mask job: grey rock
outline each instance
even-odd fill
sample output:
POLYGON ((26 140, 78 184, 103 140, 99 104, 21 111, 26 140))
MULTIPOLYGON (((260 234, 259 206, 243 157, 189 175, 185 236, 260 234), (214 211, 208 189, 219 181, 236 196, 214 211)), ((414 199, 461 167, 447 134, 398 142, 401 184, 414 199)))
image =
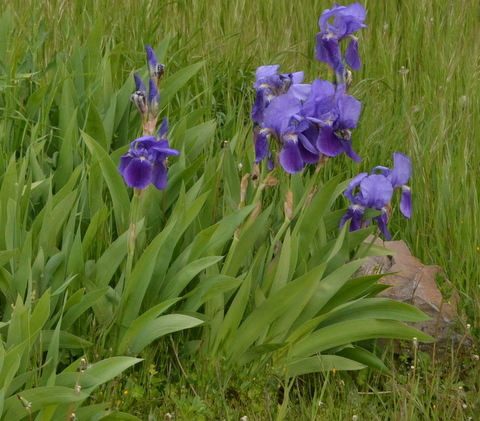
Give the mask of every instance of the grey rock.
MULTIPOLYGON (((391 255, 371 257, 355 275, 358 276, 385 273, 391 273, 381 278, 380 283, 392 286, 382 292, 377 296, 387 298, 411 304, 425 313, 430 317, 429 321, 413 323, 407 323, 436 339, 436 344, 430 343, 419 343, 420 350, 430 353, 435 345, 436 352, 444 352, 453 346, 465 348, 471 346, 471 340, 468 334, 460 333, 458 311, 459 296, 453 285, 446 279, 445 272, 437 265, 427 266, 412 255, 407 245, 402 241, 383 241, 377 238, 374 244, 393 251, 391 255), (437 281, 443 291, 448 293, 444 296, 437 285, 437 281)), ((373 238, 369 238, 366 242, 371 242, 373 238)), ((399 342, 394 347, 398 348, 399 342)))

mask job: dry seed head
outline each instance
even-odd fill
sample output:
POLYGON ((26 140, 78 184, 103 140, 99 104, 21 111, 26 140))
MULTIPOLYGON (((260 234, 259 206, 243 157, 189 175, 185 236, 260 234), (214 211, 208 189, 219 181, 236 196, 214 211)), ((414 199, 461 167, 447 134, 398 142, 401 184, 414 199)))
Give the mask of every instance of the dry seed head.
POLYGON ((308 195, 304 206, 307 207, 308 207, 312 200, 317 189, 317 186, 314 186, 310 191, 309 195, 308 195))
POLYGON ((285 218, 289 221, 291 221, 293 213, 293 194, 291 190, 288 190, 288 191, 285 198, 284 208, 285 214, 285 218))
POLYGON ((82 372, 87 369, 88 366, 87 361, 85 358, 81 358, 79 365, 79 368, 81 372, 82 372))
MULTIPOLYGON (((259 187, 260 190, 262 190, 267 186, 275 186, 279 184, 279 180, 276 178, 272 176, 268 175, 262 182, 259 187)), ((252 178, 253 180, 253 175, 252 178)))
POLYGON ((252 221, 256 219, 259 215, 261 212, 262 207, 262 203, 261 200, 259 200, 251 215, 250 220, 252 221))
POLYGON ((245 203, 246 197, 246 193, 248 185, 248 179, 250 178, 250 174, 248 173, 244 175, 241 180, 240 203, 241 204, 245 203))

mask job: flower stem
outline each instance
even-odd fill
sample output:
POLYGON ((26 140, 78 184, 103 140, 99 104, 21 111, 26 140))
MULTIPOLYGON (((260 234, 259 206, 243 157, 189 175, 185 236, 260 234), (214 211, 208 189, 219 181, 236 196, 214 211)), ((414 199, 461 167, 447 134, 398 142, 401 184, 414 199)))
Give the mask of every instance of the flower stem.
POLYGON ((138 219, 138 215, 140 200, 144 189, 134 189, 134 195, 132 199, 131 207, 130 212, 130 224, 129 231, 127 239, 127 244, 128 250, 126 267, 125 274, 125 285, 128 280, 131 274, 133 263, 135 251, 136 236, 137 234, 136 230, 136 226, 138 219))

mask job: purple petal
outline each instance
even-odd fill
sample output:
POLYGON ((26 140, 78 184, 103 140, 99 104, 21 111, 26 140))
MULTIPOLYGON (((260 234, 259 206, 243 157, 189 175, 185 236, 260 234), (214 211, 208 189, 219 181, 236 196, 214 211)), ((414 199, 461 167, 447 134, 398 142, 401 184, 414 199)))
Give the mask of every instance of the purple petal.
POLYGON ((152 173, 152 179, 151 181, 158 190, 163 190, 166 188, 167 182, 167 170, 165 165, 164 162, 155 162, 152 173))
POLYGON ((161 125, 158 132, 158 139, 163 139, 166 135, 168 131, 168 121, 166 117, 164 117, 162 121, 161 125))
POLYGON ((404 185, 403 187, 402 185, 402 192, 400 202, 400 209, 403 215, 408 219, 411 219, 412 203, 411 191, 409 187, 404 185))
POLYGON ((270 132, 267 130, 262 130, 258 135, 255 142, 255 155, 256 153, 255 163, 259 163, 268 155, 269 149, 269 142, 270 132))
POLYGON ((333 25, 328 24, 327 22, 328 31, 335 34, 339 41, 343 39, 349 34, 348 29, 348 24, 351 18, 346 16, 341 16, 343 15, 339 14, 335 17, 333 24, 333 25))
POLYGON ((271 153, 268 154, 267 164, 268 170, 271 171, 274 169, 274 165, 273 161, 271 157, 271 153))
MULTIPOLYGON (((264 65, 266 66, 261 66, 257 69, 256 74, 256 80, 259 81, 264 78, 277 74, 278 69, 281 65, 264 65)), ((257 88, 257 86, 254 87, 257 88)))
POLYGON ((131 150, 141 148, 148 149, 153 146, 157 143, 157 139, 153 136, 142 136, 142 137, 135 139, 132 143, 131 141, 130 146, 131 150))
POLYGON ((169 156, 177 156, 181 153, 178 150, 165 147, 152 147, 151 150, 152 153, 156 153, 156 155, 154 159, 155 162, 164 160, 169 156))
POLYGON ((349 212, 349 209, 346 214, 341 218, 339 225, 339 229, 342 229, 345 224, 348 220, 352 218, 352 217, 349 212))
POLYGON ((360 184, 360 192, 357 198, 358 201, 362 206, 379 210, 385 207, 391 200, 393 193, 393 188, 390 182, 382 175, 370 175, 370 176, 363 178, 360 184))
POLYGON ((317 142, 317 147, 319 151, 328 156, 332 157, 337 156, 343 152, 344 152, 344 146, 342 141, 333 131, 331 126, 325 126, 320 129, 320 133, 317 142))
POLYGON ((372 218, 377 221, 378 227, 385 237, 387 241, 391 241, 391 237, 387 227, 388 217, 385 211, 379 216, 372 218))
POLYGON ((351 35, 351 40, 349 43, 345 52, 345 60, 348 65, 354 70, 358 71, 361 67, 361 63, 358 52, 358 43, 356 38, 352 36, 351 35))
POLYGON ((144 159, 133 159, 130 164, 125 167, 123 172, 123 176, 126 184, 130 187, 134 188, 141 189, 145 188, 151 181, 152 171, 151 164, 148 160, 144 159))
POLYGON ((380 174, 385 176, 386 177, 390 174, 392 170, 390 168, 382 166, 377 166, 373 168, 371 173, 374 174, 380 174))
POLYGON ((356 205, 351 205, 348 209, 346 214, 342 218, 340 222, 339 228, 341 229, 348 220, 351 219, 350 232, 355 231, 361 228, 363 215, 365 210, 362 206, 356 205))
POLYGON ((360 219, 353 218, 351 219, 350 230, 348 231, 352 232, 358 230, 362 228, 362 220, 360 219))
POLYGON ((412 175, 412 170, 411 159, 406 155, 395 151, 393 155, 394 159, 394 167, 388 177, 394 187, 394 188, 398 188, 408 183, 408 182, 412 175))
POLYGON ((304 145, 305 149, 309 150, 312 153, 317 153, 318 155, 318 151, 315 145, 319 134, 319 132, 316 126, 312 124, 309 124, 308 128, 301 133, 298 134, 299 139, 302 144, 304 145))
POLYGON ((366 11, 364 7, 358 1, 346 7, 338 13, 343 19, 347 27, 346 30, 346 35, 349 35, 357 31, 362 28, 368 27, 363 23, 366 18, 366 11))
POLYGON ((347 8, 344 6, 339 6, 336 4, 334 4, 333 8, 324 10, 324 11, 319 19, 319 26, 322 31, 326 31, 326 27, 325 25, 328 19, 347 8))
POLYGON ((363 179, 368 176, 368 173, 364 172, 359 174, 352 179, 349 184, 344 194, 353 204, 357 204, 357 202, 353 195, 353 191, 358 187, 363 179))
POLYGON ((302 107, 302 115, 321 121, 326 113, 330 114, 334 106, 332 99, 335 94, 335 88, 332 83, 321 79, 317 79, 312 82, 310 95, 302 107))
POLYGON ((153 111, 158 110, 159 102, 160 99, 158 90, 155 82, 151 77, 149 80, 149 96, 148 98, 149 102, 149 106, 153 111))
POLYGON ((258 89, 257 88, 255 101, 252 108, 251 117, 253 122, 261 124, 263 122, 264 116, 264 112, 266 107, 265 94, 265 90, 263 89, 258 89))
POLYGON ((355 129, 357 125, 361 112, 362 106, 361 102, 356 99, 350 95, 342 94, 338 100, 338 104, 340 115, 336 122, 336 129, 340 130, 351 129, 355 129))
POLYGON ((127 154, 124 154, 120 159, 120 165, 118 169, 119 173, 123 176, 125 171, 125 169, 131 162, 134 158, 131 156, 127 154))
POLYGON ((321 62, 325 63, 333 67, 334 65, 331 55, 324 40, 323 35, 322 33, 318 33, 316 36, 317 42, 315 46, 315 56, 318 61, 321 62))
POLYGON ((298 144, 298 148, 302 159, 305 163, 310 164, 316 164, 319 160, 319 155, 317 150, 315 149, 310 141, 310 140, 301 133, 297 135, 299 140, 298 144))
POLYGON ((324 38, 324 45, 330 57, 331 66, 333 67, 336 74, 339 73, 342 78, 344 73, 344 66, 339 44, 339 41, 337 37, 330 37, 328 38, 324 38))
POLYGON ((134 73, 134 77, 136 86, 136 91, 139 91, 146 92, 146 87, 144 83, 140 77, 137 73, 134 73))
POLYGON ((301 84, 304 78, 304 72, 302 71, 297 72, 291 73, 291 79, 293 84, 301 84))
POLYGON ((296 98, 292 95, 287 93, 274 98, 270 103, 264 114, 264 126, 279 134, 284 134, 287 128, 290 124, 290 121, 293 115, 298 114, 301 108, 301 101, 296 98))
POLYGON ((280 153, 280 163, 286 172, 292 174, 299 172, 303 169, 304 163, 302 159, 299 151, 298 146, 293 140, 285 140, 283 147, 280 153))
POLYGON ((307 84, 294 84, 290 87, 289 91, 292 95, 302 101, 306 101, 310 94, 311 90, 311 85, 307 84))
POLYGON ((169 141, 165 139, 161 139, 151 146, 149 150, 151 154, 152 158, 152 162, 162 162, 169 156, 176 156, 180 154, 178 150, 170 148, 168 142, 169 141))
POLYGON ((359 163, 363 160, 362 159, 355 151, 352 146, 352 141, 350 137, 348 140, 344 142, 344 150, 346 155, 354 161, 354 162, 359 163))
POLYGON ((150 77, 154 77, 157 70, 157 67, 158 61, 154 51, 147 43, 146 46, 147 58, 147 62, 149 69, 150 77))

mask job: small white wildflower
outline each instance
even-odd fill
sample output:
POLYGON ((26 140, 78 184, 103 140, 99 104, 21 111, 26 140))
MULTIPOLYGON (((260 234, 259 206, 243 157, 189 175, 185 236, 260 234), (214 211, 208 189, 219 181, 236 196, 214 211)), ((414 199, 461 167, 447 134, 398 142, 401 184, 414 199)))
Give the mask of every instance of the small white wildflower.
POLYGON ((247 416, 243 416, 240 420, 241 421, 247 421, 247 416))
POLYGON ((237 167, 238 171, 241 171, 243 168, 243 164, 242 163, 238 163, 237 167))
POLYGON ((479 355, 474 355, 476 354, 472 355, 472 359, 475 361, 478 361, 480 359, 479 355))
POLYGON ((404 67, 406 66, 402 66, 400 70, 399 71, 400 74, 405 75, 409 73, 411 71, 408 69, 404 67))
POLYGON ((358 420, 358 416, 357 415, 353 415, 352 417, 352 421, 357 421, 358 420))
POLYGON ((470 330, 471 326, 470 324, 467 324, 466 327, 467 330, 470 330))
POLYGON ((466 403, 462 403, 462 407, 463 409, 467 409, 468 407, 466 403))
POLYGON ((168 420, 169 420, 173 419, 173 415, 169 413, 166 413, 165 415, 165 419, 168 420))
POLYGON ((74 393, 77 395, 80 394, 82 386, 81 388, 81 385, 76 385, 74 389, 74 393))

